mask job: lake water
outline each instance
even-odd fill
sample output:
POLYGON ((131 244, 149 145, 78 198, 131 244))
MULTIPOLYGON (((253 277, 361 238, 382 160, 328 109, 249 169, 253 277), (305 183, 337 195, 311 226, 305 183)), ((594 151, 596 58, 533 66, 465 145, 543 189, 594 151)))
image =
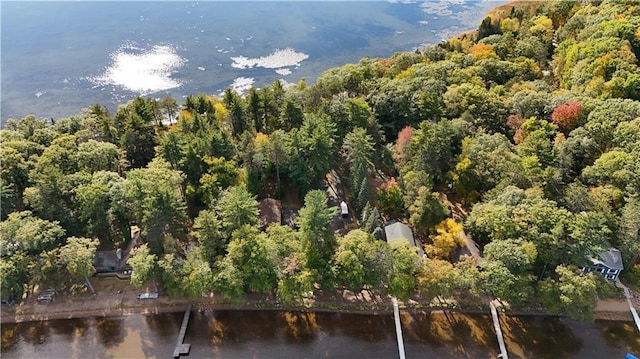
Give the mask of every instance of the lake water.
MULTIPOLYGON (((358 314, 268 311, 213 311, 192 313, 184 343, 192 344, 188 358, 309 358, 398 358, 398 352, 392 314, 374 315, 358 314)), ((2 358, 164 358, 171 357, 182 319, 182 312, 154 315, 134 315, 121 317, 59 320, 2 325, 2 358)), ((597 321, 593 323, 580 323, 554 317, 524 316, 510 316, 501 318, 510 358, 583 358, 606 359, 624 358, 626 352, 640 353, 640 339, 631 322, 597 321)), ((406 358, 496 358, 499 351, 490 315, 471 315, 451 314, 447 317, 437 313, 413 313, 403 312, 401 316, 406 358)))
POLYGON ((242 93, 252 85, 260 87, 279 79, 294 84, 304 77, 310 84, 326 69, 357 61, 364 57, 388 57, 399 51, 410 51, 426 44, 435 44, 460 32, 475 28, 488 11, 504 1, 431 1, 359 1, 159 2, 90 1, 70 2, 0 2, 1 18, 1 122, 33 113, 40 117, 67 117, 97 102, 115 111, 116 105, 139 95, 161 97, 168 94, 180 99, 191 93, 219 94, 230 85, 242 93))

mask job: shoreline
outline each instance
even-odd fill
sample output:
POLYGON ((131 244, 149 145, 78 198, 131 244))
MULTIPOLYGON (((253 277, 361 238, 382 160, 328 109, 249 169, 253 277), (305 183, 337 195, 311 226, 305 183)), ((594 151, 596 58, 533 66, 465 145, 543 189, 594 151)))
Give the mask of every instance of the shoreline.
MULTIPOLYGON (((28 322, 55 320, 97 318, 183 312, 190 301, 193 301, 193 311, 273 311, 306 312, 339 313, 374 315, 392 314, 393 310, 392 304, 386 302, 375 304, 363 302, 353 303, 323 302, 308 306, 282 305, 278 303, 259 301, 245 301, 241 303, 209 301, 201 299, 196 301, 185 298, 165 298, 157 302, 146 305, 122 305, 117 308, 109 307, 98 307, 81 310, 73 309, 73 301, 45 304, 27 304, 12 308, 3 308, 0 314, 0 324, 12 324, 28 322), (51 306, 58 307, 53 310, 45 310, 51 306), (25 310, 30 312, 21 312, 25 310)), ((629 309, 621 310, 621 305, 626 305, 626 300, 609 299, 599 302, 599 308, 602 303, 608 303, 607 308, 595 309, 593 320, 624 322, 634 322, 629 309), (611 308, 611 303, 615 303, 617 308, 611 308)), ((404 304, 400 308, 403 312, 442 314, 446 312, 461 314, 490 314, 489 309, 456 308, 432 307, 421 305, 408 305, 404 304)), ((516 310, 500 312, 505 315, 516 316, 566 317, 562 315, 533 311, 516 310)))

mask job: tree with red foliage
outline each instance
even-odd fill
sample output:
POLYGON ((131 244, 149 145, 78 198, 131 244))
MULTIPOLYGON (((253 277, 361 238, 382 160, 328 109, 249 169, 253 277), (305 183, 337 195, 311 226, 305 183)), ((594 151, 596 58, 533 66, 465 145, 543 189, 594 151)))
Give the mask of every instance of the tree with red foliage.
POLYGON ((410 126, 406 126, 398 133, 398 137, 396 142, 394 154, 393 155, 398 164, 398 168, 403 167, 407 160, 406 148, 410 142, 412 137, 414 133, 414 129, 410 126))
POLYGON ((564 131, 568 131, 574 128, 578 122, 582 107, 581 103, 574 101, 568 101, 558 106, 553 112, 551 117, 553 122, 554 123, 559 126, 560 129, 564 131))
POLYGON ((377 207, 382 214, 387 220, 401 218, 405 217, 405 210, 403 197, 403 193, 395 179, 393 177, 378 189, 377 200, 377 207))

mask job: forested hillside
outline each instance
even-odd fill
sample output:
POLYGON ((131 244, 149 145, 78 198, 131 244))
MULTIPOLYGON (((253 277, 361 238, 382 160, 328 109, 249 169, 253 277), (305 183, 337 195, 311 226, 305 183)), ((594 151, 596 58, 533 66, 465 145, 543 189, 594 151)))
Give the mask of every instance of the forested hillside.
POLYGON ((451 297, 470 302, 489 294, 516 308, 544 307, 547 312, 564 313, 574 318, 589 318, 598 296, 606 296, 612 287, 599 276, 581 274, 587 256, 612 246, 622 250, 626 276, 631 282, 640 280, 640 148, 640 5, 635 2, 609 1, 519 2, 498 8, 480 24, 478 31, 411 53, 399 53, 388 59, 368 59, 328 70, 312 86, 303 81, 286 89, 279 81, 241 96, 229 89, 221 96, 191 95, 181 105, 172 98, 138 98, 119 107, 114 115, 98 103, 70 118, 40 120, 31 116, 10 120, 0 132, 2 167, 1 279, 3 299, 19 299, 36 284, 78 280, 94 272, 88 263, 97 249, 128 248, 133 225, 139 227, 143 244, 130 257, 133 285, 141 285, 154 275, 168 294, 198 295, 213 292, 235 299, 247 293, 274 293, 285 303, 297 303, 315 290, 368 289, 407 298, 419 292, 422 298, 451 297), (258 201, 267 198, 281 199, 284 208, 300 209, 292 225, 258 226, 258 201), (409 224, 424 247, 426 258, 405 241, 385 242, 382 225, 393 218, 409 224), (338 212, 327 195, 336 190, 352 212, 345 228, 337 232, 338 212), (461 256, 464 232, 482 247, 482 259, 461 256))

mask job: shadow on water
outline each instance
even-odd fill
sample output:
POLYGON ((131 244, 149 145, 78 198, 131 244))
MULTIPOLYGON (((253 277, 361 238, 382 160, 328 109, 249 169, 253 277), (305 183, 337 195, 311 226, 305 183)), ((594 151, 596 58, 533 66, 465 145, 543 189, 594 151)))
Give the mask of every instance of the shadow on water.
POLYGON ((95 325, 101 342, 104 347, 107 348, 113 347, 118 345, 124 341, 126 332, 124 325, 124 317, 115 317, 111 318, 95 318, 95 325))
MULTIPOLYGON (((344 313, 264 311, 216 311, 193 312, 184 341, 192 345, 190 358, 385 358, 398 357, 393 316, 389 313, 377 315, 344 313)), ((43 321, 2 325, 2 357, 13 358, 42 357, 42 352, 51 357, 165 357, 173 348, 182 320, 183 312, 149 315, 135 315, 123 317, 43 321)), ((592 323, 582 323, 555 317, 501 315, 501 323, 510 358, 623 358, 626 352, 640 353, 640 339, 632 323, 603 321, 592 323)), ((487 314, 468 314, 410 311, 401 311, 401 318, 406 352, 408 358, 497 358, 498 347, 491 317, 487 314)))
POLYGON ((491 320, 488 315, 478 314, 471 314, 463 315, 455 313, 427 312, 416 312, 408 313, 401 314, 402 319, 404 340, 410 350, 414 348, 435 357, 472 358, 479 358, 493 355, 492 349, 495 336, 491 320))
POLYGON ((2 332, 1 341, 0 352, 6 352, 12 350, 15 345, 19 342, 20 334, 21 329, 19 328, 17 324, 2 324, 2 332))
POLYGON ((187 338, 196 334, 197 328, 207 328, 210 343, 214 345, 228 344, 240 344, 254 340, 260 340, 267 341, 272 340, 276 337, 277 332, 273 327, 283 325, 274 321, 273 312, 267 311, 217 311, 215 312, 203 312, 193 313, 191 318, 191 322, 187 328, 187 338))
POLYGON ((84 319, 65 319, 67 320, 62 320, 54 326, 51 327, 55 333, 63 338, 67 341, 73 341, 76 337, 85 335, 89 331, 90 327, 88 320, 84 319))
POLYGON ((584 344, 583 339, 576 336, 574 329, 561 319, 556 317, 522 316, 506 316, 502 315, 500 318, 506 345, 509 350, 509 356, 516 358, 570 358, 577 354, 582 348, 584 344))
POLYGON ((21 331, 23 342, 33 345, 38 344, 42 344, 46 343, 50 335, 50 331, 49 322, 45 321, 39 321, 35 322, 29 322, 19 324, 24 327, 21 331))
POLYGON ((625 323, 606 321, 596 321, 595 324, 600 330, 607 344, 612 347, 624 348, 628 351, 636 354, 640 354, 640 338, 635 327, 632 322, 625 323))
POLYGON ((372 343, 382 342, 395 338, 394 323, 393 315, 375 315, 344 313, 323 313, 319 318, 320 329, 324 332, 331 336, 338 335, 372 343))
POLYGON ((144 317, 148 328, 153 332, 154 336, 165 337, 170 337, 179 332, 184 312, 177 312, 175 313, 162 313, 155 315, 148 315, 144 317))
POLYGON ((285 329, 287 343, 307 343, 313 341, 319 329, 319 327, 316 316, 316 313, 304 312, 282 312, 280 316, 286 324, 286 331, 285 329))

